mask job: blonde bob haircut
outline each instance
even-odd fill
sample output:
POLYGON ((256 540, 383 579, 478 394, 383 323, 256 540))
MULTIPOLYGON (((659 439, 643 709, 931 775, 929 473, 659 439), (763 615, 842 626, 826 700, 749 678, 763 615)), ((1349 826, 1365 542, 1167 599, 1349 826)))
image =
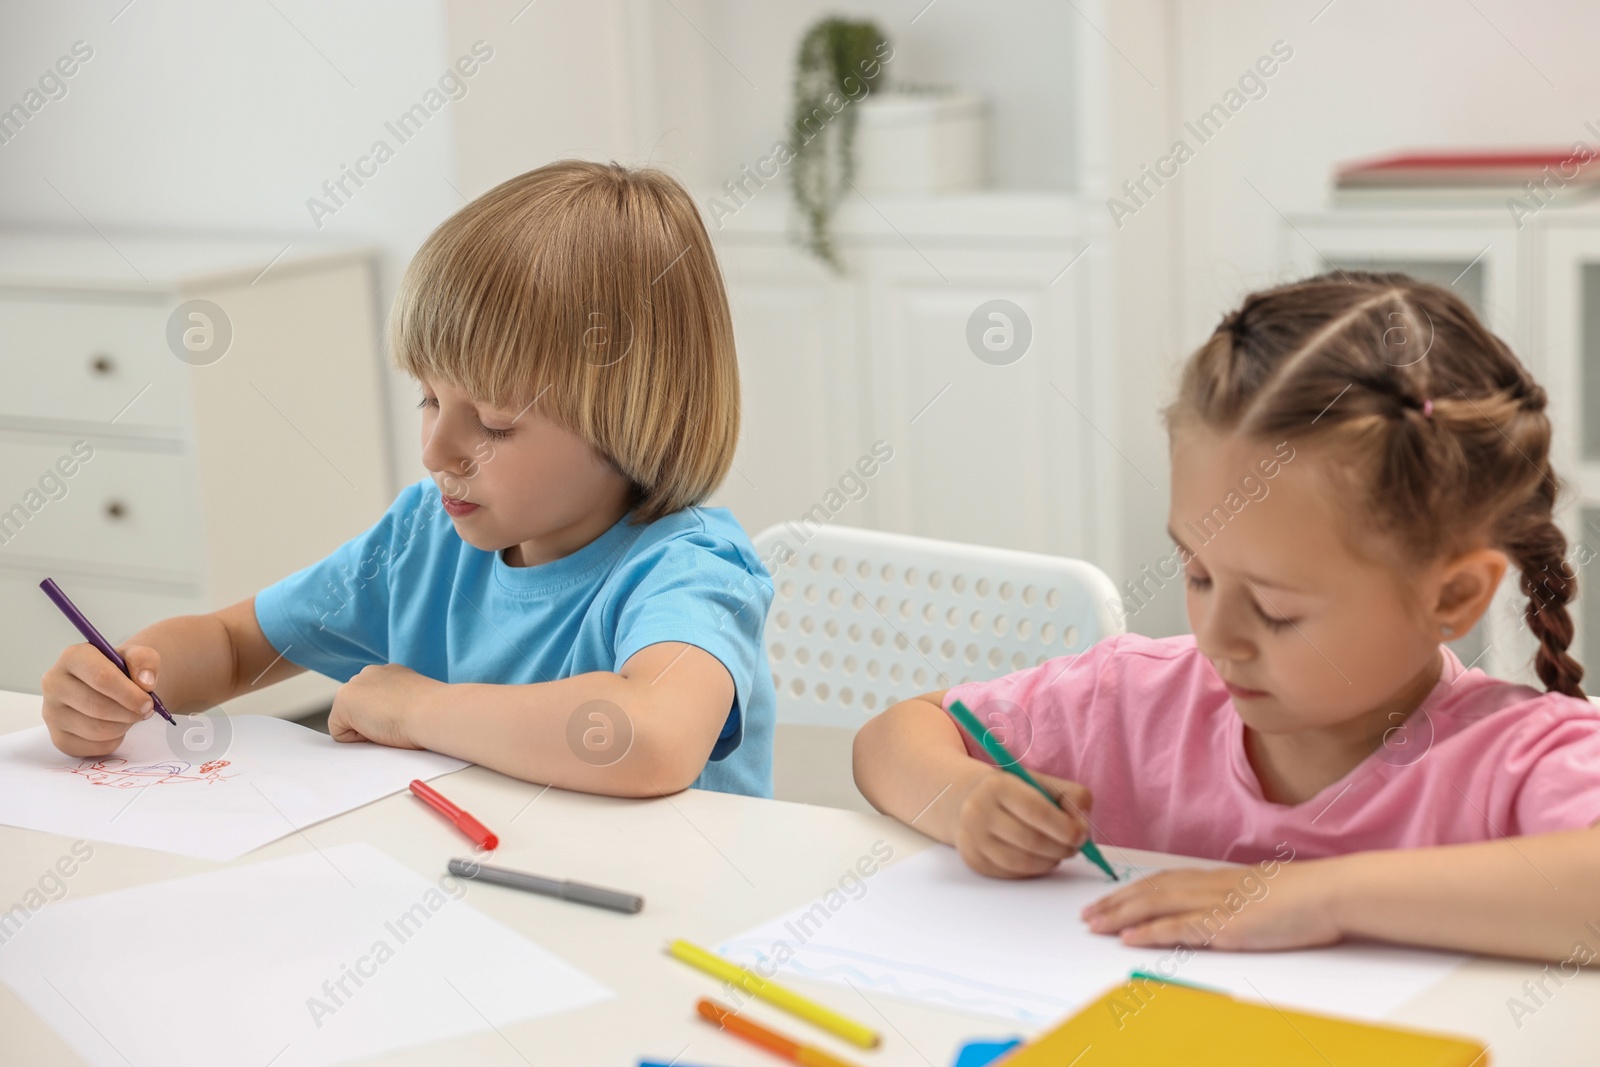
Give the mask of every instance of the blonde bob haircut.
POLYGON ((517 412, 536 403, 540 413, 583 440, 634 483, 633 524, 649 522, 703 500, 719 485, 730 468, 739 428, 739 383, 731 320, 721 274, 699 213, 684 187, 660 170, 567 159, 529 171, 492 188, 442 223, 423 243, 404 275, 390 318, 390 343, 397 367, 419 380, 443 382, 485 405, 517 412))

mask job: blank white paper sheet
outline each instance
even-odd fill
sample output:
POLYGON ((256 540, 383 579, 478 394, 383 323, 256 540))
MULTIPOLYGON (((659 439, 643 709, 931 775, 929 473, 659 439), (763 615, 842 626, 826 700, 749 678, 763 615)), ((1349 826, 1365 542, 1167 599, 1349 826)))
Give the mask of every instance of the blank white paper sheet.
MULTIPOLYGON (((768 976, 783 974, 852 986, 868 996, 882 994, 997 1017, 1035 1028, 1067 1016, 1137 969, 1225 991, 1243 999, 1376 1020, 1439 981, 1466 959, 1462 955, 1373 944, 1349 944, 1311 950, 1249 953, 1196 949, 1181 963, 1175 950, 1126 947, 1113 936, 1092 933, 1078 915, 1082 907, 1117 887, 1080 855, 1040 879, 1010 881, 986 878, 968 868, 953 849, 936 845, 865 880, 856 900, 838 891, 719 945, 719 952, 768 976)), ((1151 872, 1115 864, 1124 882, 1151 872)))
POLYGON ((367 843, 357 843, 54 904, 33 915, 0 949, 0 978, 90 1064, 100 1067, 210 1067, 217 1064, 319 1067, 510 1025, 605 1001, 611 989, 470 904, 473 882, 448 878, 430 881, 367 843))
POLYGON ((143 847, 225 862, 291 833, 407 788, 412 779, 429 779, 468 766, 464 761, 430 752, 391 748, 368 742, 339 743, 327 735, 286 720, 257 715, 225 716, 231 739, 203 756, 189 755, 182 731, 217 728, 194 717, 178 716, 175 727, 156 715, 133 726, 112 756, 79 759, 56 750, 44 725, 0 736, 0 823, 104 842, 143 847))

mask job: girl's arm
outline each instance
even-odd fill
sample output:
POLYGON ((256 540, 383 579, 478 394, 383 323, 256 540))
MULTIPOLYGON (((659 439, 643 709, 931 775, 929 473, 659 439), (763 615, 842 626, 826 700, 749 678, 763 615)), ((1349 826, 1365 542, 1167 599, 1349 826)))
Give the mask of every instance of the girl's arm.
POLYGON ((1600 938, 1586 923, 1600 924, 1600 832, 1592 828, 1425 849, 1359 853, 1337 858, 1332 875, 1332 908, 1336 924, 1344 935, 1498 955, 1565 961, 1580 940, 1591 946, 1590 959, 1600 953, 1600 938))
POLYGON ((1206 945, 1229 950, 1282 949, 1330 943, 1345 938, 1364 938, 1468 952, 1566 962, 1580 941, 1592 948, 1581 964, 1600 955, 1600 933, 1586 925, 1600 918, 1600 832, 1592 828, 1449 846, 1366 852, 1322 859, 1273 861, 1255 867, 1171 870, 1113 893, 1086 908, 1083 915, 1095 932, 1119 934, 1127 945, 1206 945))
POLYGON ((720 660, 698 647, 677 641, 651 645, 632 656, 618 672, 597 671, 546 682, 516 685, 438 682, 396 664, 367 666, 339 690, 328 723, 336 740, 370 740, 399 747, 426 748, 478 764, 524 780, 598 794, 634 797, 665 795, 689 787, 704 768, 736 697, 733 679, 720 660))
POLYGON ((944 689, 901 701, 860 727, 853 742, 853 771, 857 787, 873 806, 945 844, 955 844, 960 802, 972 780, 995 769, 969 756, 955 724, 943 709, 944 689))
POLYGON ((1033 770, 1031 774, 1056 799, 1054 804, 1021 779, 967 754, 959 729, 942 708, 946 691, 935 691, 895 705, 860 728, 854 744, 853 761, 857 786, 877 809, 957 849, 963 860, 977 872, 994 877, 1018 878, 1044 875, 1077 850, 1088 837, 1087 813, 1093 799, 1082 785, 1033 770))

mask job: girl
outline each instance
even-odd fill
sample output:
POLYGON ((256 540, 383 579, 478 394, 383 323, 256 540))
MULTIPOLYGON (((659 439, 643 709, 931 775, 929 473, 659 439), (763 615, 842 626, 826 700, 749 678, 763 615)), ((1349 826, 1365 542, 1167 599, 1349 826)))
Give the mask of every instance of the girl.
POLYGON ((1165 411, 1173 462, 1169 528, 1186 574, 1191 637, 1112 636, 1087 651, 997 679, 934 692, 896 705, 862 728, 855 746, 856 782, 875 806, 956 847, 970 867, 997 878, 1042 875, 1088 840, 1259 865, 1255 868, 1177 869, 1115 890, 1082 911, 1090 928, 1132 944, 1274 950, 1360 937, 1585 964, 1599 952, 1600 847, 1600 718, 1579 687, 1582 669, 1568 653, 1575 579, 1551 511, 1556 495, 1545 394, 1508 349, 1449 291, 1396 274, 1338 273, 1252 295, 1186 364, 1177 400, 1165 411), (1545 693, 1467 670, 1443 642, 1466 633, 1485 611, 1508 566, 1518 569, 1545 693), (1055 807, 1011 774, 998 773, 944 711, 957 698, 1003 733, 1014 754, 1062 798, 1055 807))
POLYGON ((59 749, 77 756, 111 753, 133 722, 150 716, 152 689, 174 710, 200 710, 310 668, 342 681, 327 723, 335 739, 436 750, 531 781, 619 796, 657 795, 692 786, 769 796, 775 694, 760 637, 773 586, 744 532, 727 510, 698 507, 730 467, 738 428, 738 379, 728 305, 708 236, 686 190, 661 172, 568 160, 531 171, 495 187, 443 223, 426 241, 406 271, 390 322, 396 363, 421 385, 423 479, 405 489, 377 524, 321 561, 226 609, 154 623, 123 646, 132 682, 86 644, 69 648, 42 680, 44 718, 59 749))

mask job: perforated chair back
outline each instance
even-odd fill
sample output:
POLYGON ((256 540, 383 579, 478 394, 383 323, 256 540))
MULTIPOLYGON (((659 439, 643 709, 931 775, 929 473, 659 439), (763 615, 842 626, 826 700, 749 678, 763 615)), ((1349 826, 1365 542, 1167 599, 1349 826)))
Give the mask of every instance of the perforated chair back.
POLYGON ((821 526, 800 543, 794 523, 762 530, 753 543, 774 573, 775 597, 765 630, 765 642, 776 688, 778 723, 855 727, 899 700, 970 680, 991 678, 1065 654, 1080 652, 1105 636, 1123 632, 1115 584, 1098 567, 1081 560, 845 527, 821 526))

